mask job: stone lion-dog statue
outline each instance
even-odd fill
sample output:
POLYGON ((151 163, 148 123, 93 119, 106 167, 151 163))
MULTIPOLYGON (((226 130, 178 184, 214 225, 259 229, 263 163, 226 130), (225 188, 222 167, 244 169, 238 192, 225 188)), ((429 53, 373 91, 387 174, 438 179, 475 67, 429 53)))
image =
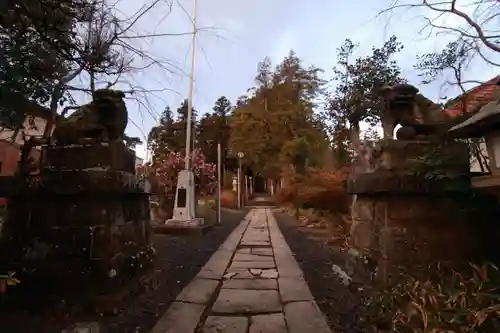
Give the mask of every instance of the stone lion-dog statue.
POLYGON ((80 106, 76 111, 66 118, 62 117, 57 122, 52 137, 53 141, 58 145, 66 145, 82 143, 82 141, 88 141, 105 142, 123 140, 125 131, 128 121, 128 112, 124 101, 125 93, 117 90, 103 89, 95 91, 93 95, 93 101, 88 104, 80 106))

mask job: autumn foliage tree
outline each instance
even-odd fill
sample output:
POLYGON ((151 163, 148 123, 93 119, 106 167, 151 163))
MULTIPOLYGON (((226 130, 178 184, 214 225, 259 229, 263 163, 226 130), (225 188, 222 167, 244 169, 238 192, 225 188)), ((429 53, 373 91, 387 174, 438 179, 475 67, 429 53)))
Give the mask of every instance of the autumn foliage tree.
POLYGON ((250 95, 239 99, 236 107, 231 117, 230 144, 232 151, 244 153, 243 163, 252 168, 255 172, 275 179, 279 178, 284 162, 279 158, 282 154, 282 150, 287 142, 301 137, 308 141, 311 148, 315 153, 310 156, 310 163, 313 164, 318 161, 319 155, 327 146, 326 135, 323 125, 319 120, 315 112, 316 102, 322 91, 323 82, 319 76, 320 70, 315 67, 305 67, 299 57, 292 50, 287 57, 274 68, 268 58, 259 63, 256 78, 256 86, 250 90, 250 95))

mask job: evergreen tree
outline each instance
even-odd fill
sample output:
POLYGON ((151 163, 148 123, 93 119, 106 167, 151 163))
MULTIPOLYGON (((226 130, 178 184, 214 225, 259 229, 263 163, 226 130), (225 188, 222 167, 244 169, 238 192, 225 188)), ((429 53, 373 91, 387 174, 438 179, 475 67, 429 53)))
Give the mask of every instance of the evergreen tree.
POLYGON ((169 106, 167 106, 160 116, 159 123, 158 125, 152 128, 148 136, 148 148, 151 150, 153 158, 153 163, 155 162, 155 158, 163 155, 169 152, 176 151, 175 133, 176 131, 174 127, 175 126, 175 122, 173 118, 173 114, 169 106))
POLYGON ((240 99, 231 117, 231 133, 230 138, 232 150, 244 152, 243 162, 257 173, 277 178, 285 162, 280 158, 283 154, 283 148, 291 141, 303 137, 309 143, 311 154, 308 159, 312 164, 317 163, 327 145, 325 129, 314 112, 316 106, 315 101, 322 92, 323 81, 319 77, 320 70, 315 67, 305 67, 299 58, 292 50, 287 57, 273 70, 268 57, 258 65, 258 72, 255 79, 257 86, 251 90, 252 94, 246 99, 240 99))

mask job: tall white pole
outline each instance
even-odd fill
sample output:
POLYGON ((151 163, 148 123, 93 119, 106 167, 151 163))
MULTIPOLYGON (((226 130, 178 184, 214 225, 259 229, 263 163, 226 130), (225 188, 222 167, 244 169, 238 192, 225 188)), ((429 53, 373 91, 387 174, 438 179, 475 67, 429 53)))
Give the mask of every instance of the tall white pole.
POLYGON ((187 119, 186 142, 185 170, 190 170, 191 139, 192 125, 192 113, 193 101, 194 79, 195 53, 195 46, 197 29, 196 25, 197 11, 197 1, 199 0, 194 0, 193 9, 193 17, 192 21, 193 27, 191 47, 190 70, 188 94, 188 104, 187 119))
POLYGON ((248 176, 245 175, 244 177, 245 183, 245 194, 244 199, 245 199, 244 203, 247 204, 248 200, 248 176))
POLYGON ((221 145, 220 141, 217 145, 217 223, 221 224, 221 189, 222 173, 221 171, 222 167, 222 156, 221 145))

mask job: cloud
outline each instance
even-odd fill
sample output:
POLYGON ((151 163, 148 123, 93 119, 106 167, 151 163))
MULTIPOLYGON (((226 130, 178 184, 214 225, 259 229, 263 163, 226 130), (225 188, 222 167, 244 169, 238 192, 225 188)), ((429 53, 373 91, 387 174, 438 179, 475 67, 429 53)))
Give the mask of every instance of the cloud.
POLYGON ((293 49, 296 44, 296 33, 291 29, 290 29, 283 32, 281 37, 278 40, 275 46, 270 55, 270 58, 273 63, 276 64, 282 61, 289 53, 291 49, 293 49))
MULTIPOLYGON (((303 1, 299 0, 262 0, 246 1, 224 0, 199 0, 198 24, 201 29, 197 37, 194 105, 201 113, 210 112, 214 102, 219 96, 224 95, 234 102, 237 97, 253 86, 258 62, 269 56, 276 65, 292 48, 305 64, 312 64, 324 69, 326 78, 331 77, 331 68, 336 64, 336 51, 347 37, 360 44, 356 57, 368 54, 374 46, 381 46, 385 40, 395 33, 406 47, 397 59, 411 83, 420 84, 420 79, 413 68, 417 54, 436 51, 442 48, 447 39, 426 38, 418 33, 425 22, 421 19, 423 12, 399 12, 389 20, 387 16, 377 16, 379 10, 388 6, 387 0, 374 0, 370 2, 330 0, 303 1)), ((142 137, 155 123, 158 114, 168 105, 174 110, 187 95, 189 64, 188 58, 190 42, 189 36, 157 38, 136 43, 163 59, 168 59, 172 65, 171 72, 154 69, 137 73, 133 78, 136 83, 151 89, 172 89, 147 95, 149 110, 132 100, 128 105, 130 114, 137 126, 129 125, 128 134, 142 137), (150 114, 151 109, 156 117, 150 114)), ((138 24, 137 31, 187 32, 191 29, 189 16, 192 8, 192 0, 178 0, 169 14, 166 8, 155 11, 138 24)), ((436 100, 441 96, 438 84, 420 87, 425 95, 436 100)), ((122 11, 129 13, 141 6, 143 2, 124 0, 119 5, 122 11)), ((487 77, 492 73, 483 66, 477 66, 472 74, 478 77, 487 77)), ((145 157, 145 146, 137 148, 140 157, 145 157)), ((447 19, 446 24, 457 24, 447 19)))

